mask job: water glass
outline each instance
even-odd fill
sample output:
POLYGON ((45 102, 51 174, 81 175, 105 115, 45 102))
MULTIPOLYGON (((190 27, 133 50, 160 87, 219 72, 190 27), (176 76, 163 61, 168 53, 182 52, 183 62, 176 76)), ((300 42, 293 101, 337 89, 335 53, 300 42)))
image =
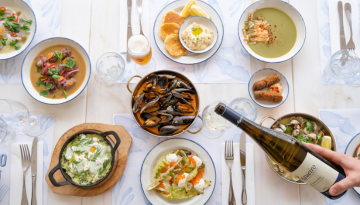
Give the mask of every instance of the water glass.
POLYGON ((2 119, 0 117, 0 144, 4 144, 3 143, 14 141, 13 140, 15 137, 15 132, 16 134, 15 130, 14 130, 10 127, 8 127, 7 123, 2 119))
POLYGON ((344 49, 345 50, 340 50, 334 53, 331 58, 330 62, 328 66, 328 72, 333 78, 338 79, 342 79, 351 78, 359 74, 360 70, 360 59, 355 55, 351 53, 344 49))
POLYGON ((98 60, 96 65, 96 69, 99 76, 107 82, 112 83, 119 81, 123 76, 125 69, 125 62, 123 58, 119 54, 112 52, 107 52, 109 53, 104 53, 98 60))
POLYGON ((240 97, 241 98, 237 98, 231 101, 229 107, 235 111, 242 115, 248 119, 252 121, 255 121, 257 117, 257 109, 255 105, 251 100, 246 98, 240 97))
MULTIPOLYGON (((226 119, 219 115, 215 113, 215 106, 221 101, 216 101, 209 105, 205 107, 205 108, 202 113, 203 128, 201 131, 206 137, 211 138, 217 138, 219 137, 226 132, 230 126, 230 124, 226 119)), ((226 101, 221 103, 223 103, 227 105, 226 101)))

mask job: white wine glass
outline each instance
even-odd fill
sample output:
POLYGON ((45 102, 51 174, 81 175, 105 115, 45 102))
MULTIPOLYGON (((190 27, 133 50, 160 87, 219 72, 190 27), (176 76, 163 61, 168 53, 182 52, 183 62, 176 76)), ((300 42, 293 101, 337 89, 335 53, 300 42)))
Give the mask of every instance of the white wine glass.
POLYGON ((8 127, 7 123, 2 119, 0 117, 0 144, 13 141, 16 135, 15 129, 14 131, 11 127, 8 127))
MULTIPOLYGON (((224 134, 230 127, 231 125, 226 119, 215 113, 215 106, 222 101, 216 101, 205 107, 202 113, 203 128, 201 132, 207 137, 210 138, 217 138, 224 134)), ((221 103, 223 103, 227 105, 226 101, 221 103)))

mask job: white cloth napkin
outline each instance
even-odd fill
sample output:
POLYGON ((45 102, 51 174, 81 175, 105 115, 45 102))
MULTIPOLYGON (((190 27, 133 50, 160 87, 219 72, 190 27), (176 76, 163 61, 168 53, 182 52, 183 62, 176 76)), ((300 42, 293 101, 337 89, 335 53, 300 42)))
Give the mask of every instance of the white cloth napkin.
MULTIPOLYGON (((17 205, 21 204, 23 185, 23 171, 21 159, 21 153, 19 145, 21 143, 11 143, 11 167, 10 190, 10 205, 17 205)), ((43 193, 42 184, 43 186, 43 154, 42 156, 43 150, 43 142, 38 142, 37 151, 37 166, 36 189, 36 197, 38 205, 42 205, 43 193)), ((31 203, 32 187, 31 164, 26 172, 25 181, 26 191, 29 205, 31 203)), ((27 143, 30 153, 32 146, 32 142, 27 143)))
MULTIPOLYGON (((255 190, 254 167, 254 161, 253 144, 246 142, 246 182, 247 204, 250 205, 255 205, 255 190)), ((234 159, 232 167, 232 172, 233 186, 236 204, 242 204, 241 200, 242 190, 242 174, 240 160, 240 150, 239 143, 234 143, 234 159)), ((228 204, 229 189, 230 183, 229 169, 224 157, 222 157, 222 204, 228 204)), ((224 156, 225 150, 225 145, 226 144, 222 143, 222 156, 224 156)))

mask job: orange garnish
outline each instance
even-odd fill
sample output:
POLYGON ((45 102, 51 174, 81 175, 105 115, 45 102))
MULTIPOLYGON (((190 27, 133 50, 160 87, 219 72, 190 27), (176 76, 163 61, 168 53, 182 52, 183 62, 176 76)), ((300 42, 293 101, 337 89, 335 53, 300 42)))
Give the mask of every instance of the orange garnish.
MULTIPOLYGON (((170 162, 170 166, 172 167, 175 163, 176 165, 176 162, 170 162)), ((177 165, 173 168, 178 168, 178 165, 177 165)))
POLYGON ((203 174, 202 173, 198 173, 198 175, 190 181, 193 185, 194 185, 198 184, 201 179, 203 178, 203 174))
POLYGON ((198 173, 204 173, 204 169, 198 169, 198 173))
POLYGON ((171 193, 169 192, 165 192, 165 195, 169 195, 171 193))
POLYGON ((156 192, 161 193, 163 192, 159 190, 155 190, 157 191, 156 192))
POLYGON ((167 171, 167 167, 169 166, 165 165, 161 170, 161 173, 165 173, 167 171))
POLYGON ((191 156, 187 159, 189 159, 188 165, 190 165, 191 162, 196 168, 196 162, 192 156, 191 156))
MULTIPOLYGON (((54 80, 61 81, 65 78, 63 76, 59 76, 59 78, 54 80)), ((72 81, 71 80, 71 82, 72 82, 72 81)))
POLYGON ((72 85, 73 83, 73 81, 69 81, 68 84, 68 85, 72 85))
POLYGON ((171 177, 171 180, 170 178, 169 182, 170 185, 171 187, 174 182, 173 177, 171 177))
POLYGON ((40 78, 41 81, 45 81, 47 78, 48 77, 44 77, 40 78))
POLYGON ((161 182, 160 185, 161 188, 165 189, 166 188, 163 182, 161 182))
POLYGON ((182 175, 178 175, 175 181, 177 184, 178 184, 180 180, 185 179, 185 174, 180 174, 182 175))
POLYGON ((90 152, 93 153, 94 153, 96 149, 93 145, 93 147, 91 147, 90 152))
MULTIPOLYGON (((51 67, 51 68, 55 68, 57 66, 53 65, 51 67)), ((45 64, 48 66, 52 65, 49 63, 45 64)))
POLYGON ((52 58, 54 54, 51 52, 47 55, 47 59, 51 59, 52 58))

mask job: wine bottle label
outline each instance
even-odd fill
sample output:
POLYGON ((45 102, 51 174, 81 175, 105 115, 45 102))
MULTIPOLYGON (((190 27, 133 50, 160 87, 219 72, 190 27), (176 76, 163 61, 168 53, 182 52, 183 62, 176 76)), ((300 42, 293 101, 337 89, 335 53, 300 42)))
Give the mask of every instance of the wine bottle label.
POLYGON ((320 192, 324 195, 330 198, 329 190, 332 185, 341 180, 345 177, 334 169, 329 166, 308 152, 303 162, 296 170, 291 173, 296 176, 307 184, 311 186, 320 192))

